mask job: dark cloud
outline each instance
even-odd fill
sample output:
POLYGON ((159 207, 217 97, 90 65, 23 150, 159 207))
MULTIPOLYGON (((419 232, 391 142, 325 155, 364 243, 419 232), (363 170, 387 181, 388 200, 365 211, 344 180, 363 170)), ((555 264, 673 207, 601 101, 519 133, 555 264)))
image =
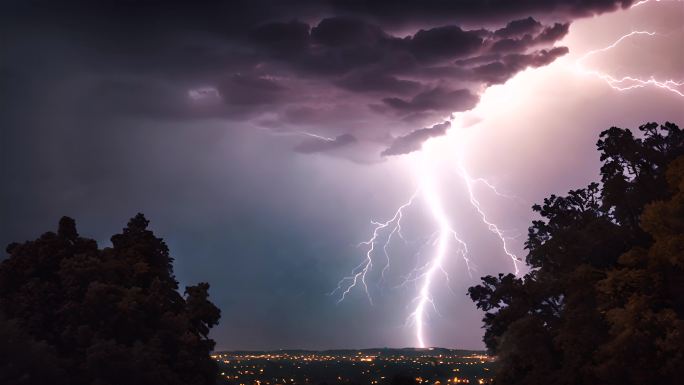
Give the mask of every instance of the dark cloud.
POLYGON ((378 26, 371 25, 358 19, 354 19, 346 17, 324 18, 317 26, 312 29, 311 35, 314 42, 330 47, 346 46, 371 45, 373 46, 389 38, 378 26))
POLYGON ((494 32, 497 37, 505 38, 518 37, 523 36, 527 34, 535 34, 539 32, 542 28, 542 24, 533 18, 529 17, 525 19, 515 20, 510 22, 503 28, 499 29, 494 32))
POLYGON ((27 1, 8 1, 8 9, 12 14, 8 21, 22 23, 31 18, 36 22, 62 23, 67 26, 78 20, 86 28, 104 27, 111 34, 132 36, 141 30, 158 30, 158 23, 149 23, 149 20, 162 21, 177 28, 202 29, 225 35, 235 34, 257 24, 273 20, 314 19, 332 15, 360 18, 373 23, 387 26, 429 24, 477 23, 481 25, 506 23, 516 19, 531 17, 561 20, 569 20, 627 8, 633 4, 635 0, 520 0, 516 1, 504 0, 481 1, 477 0, 454 1, 434 0, 322 0, 318 1, 300 0, 234 0, 229 2, 218 0, 207 0, 199 4, 182 0, 140 0, 136 1, 118 0, 103 0, 96 2, 84 0, 68 0, 57 2, 47 0, 27 1), (114 31, 114 26, 130 23, 128 31, 114 31))
POLYGON ((389 75, 379 71, 370 71, 366 72, 353 73, 343 78, 336 85, 355 92, 378 92, 404 94, 417 91, 421 88, 421 84, 416 81, 401 79, 395 76, 389 75))
POLYGON ((397 111, 406 113, 413 112, 431 111, 440 112, 450 112, 465 111, 474 107, 479 99, 467 89, 450 90, 440 87, 439 87, 418 94, 410 100, 406 100, 399 98, 384 98, 383 102, 397 111))
POLYGON ((528 47, 532 45, 534 41, 530 35, 527 35, 519 39, 508 38, 495 41, 491 47, 491 51, 496 52, 517 52, 524 51, 528 47))
POLYGON ((554 42, 562 38, 568 33, 569 29, 569 23, 556 23, 551 27, 546 27, 538 37, 537 37, 536 41, 539 43, 547 43, 554 42))
POLYGON ((284 98, 287 90, 275 80, 265 77, 236 74, 219 84, 218 89, 219 93, 226 103, 238 105, 259 105, 276 103, 284 98))
POLYGON ((502 56, 485 63, 472 68, 470 77, 475 78, 488 84, 499 84, 504 82, 516 73, 528 67, 537 67, 546 65, 552 62, 558 57, 566 54, 569 50, 565 47, 556 47, 549 50, 544 49, 528 54, 511 54, 502 56))
MULTIPOLYGON (((563 38, 567 33, 569 29, 569 23, 555 23, 553 26, 542 27, 540 23, 538 28, 529 26, 527 20, 532 20, 532 22, 537 23, 534 19, 519 20, 523 22, 523 26, 517 27, 513 27, 512 30, 520 31, 526 28, 530 31, 522 34, 512 32, 498 33, 502 30, 495 31, 494 36, 504 38, 494 39, 489 52, 505 53, 503 52, 524 52, 529 49, 538 46, 551 44, 563 38)), ((504 30, 508 29, 512 26, 510 23, 504 30)))
POLYGON ((461 22, 478 22, 482 23, 491 22, 509 21, 515 18, 531 16, 543 16, 565 20, 593 15, 616 10, 628 8, 634 1, 630 0, 585 0, 575 1, 553 0, 520 0, 516 1, 502 0, 481 1, 477 0, 455 1, 432 0, 418 1, 366 0, 336 0, 332 2, 337 11, 360 15, 385 23, 402 25, 415 23, 416 20, 429 21, 434 23, 461 22))
POLYGON ((310 36, 309 32, 310 28, 308 24, 297 21, 291 21, 287 22, 273 22, 257 26, 249 32, 249 38, 258 45, 266 48, 273 53, 286 56, 294 55, 308 47, 310 36))
POLYGON ((231 2, 209 1, 200 6, 178 1, 163 2, 147 0, 133 2, 108 0, 95 4, 83 1, 14 3, 5 27, 13 38, 8 46, 6 66, 18 72, 54 71, 47 63, 67 63, 55 80, 82 78, 77 82, 68 80, 90 110, 104 116, 125 115, 178 119, 222 118, 264 127, 263 122, 276 131, 294 130, 291 111, 317 111, 311 126, 320 135, 334 137, 348 132, 361 142, 405 134, 444 118, 445 114, 474 107, 484 85, 503 82, 523 68, 547 64, 563 52, 551 47, 568 32, 567 19, 610 10, 630 3, 625 1, 585 1, 569 3, 558 1, 479 2, 407 1, 237 1, 231 2), (325 111, 335 111, 342 104, 346 113, 325 116, 325 111), (223 102, 216 103, 213 88, 223 102), (26 53, 25 46, 37 47, 26 53))
POLYGON ((446 26, 423 30, 419 30, 410 40, 410 50, 418 60, 431 61, 443 59, 452 59, 462 57, 476 52, 482 46, 483 40, 477 31, 465 31, 457 26, 446 26))
POLYGON ((444 135, 451 125, 449 121, 445 121, 445 122, 437 124, 429 128, 424 128, 413 131, 406 135, 394 139, 390 146, 381 153, 382 156, 388 156, 406 154, 420 150, 423 142, 432 137, 440 136, 444 135))
POLYGON ((355 143, 357 140, 352 134, 341 134, 334 139, 312 138, 297 145, 294 149, 297 152, 307 154, 329 151, 355 143))

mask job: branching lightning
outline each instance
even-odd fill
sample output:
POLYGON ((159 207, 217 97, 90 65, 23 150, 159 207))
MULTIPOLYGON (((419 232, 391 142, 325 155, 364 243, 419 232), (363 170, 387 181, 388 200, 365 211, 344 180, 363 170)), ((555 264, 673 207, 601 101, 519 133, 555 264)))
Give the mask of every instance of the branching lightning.
POLYGON ((386 230, 389 232, 382 247, 386 258, 386 264, 383 268, 382 273, 383 277, 390 264, 390 260, 387 248, 391 241, 394 234, 403 237, 401 233, 401 221, 403 217, 403 211, 408 207, 412 205, 420 190, 417 190, 408 201, 399 207, 395 212, 393 217, 384 222, 370 221, 374 226, 371 238, 363 242, 359 243, 359 247, 364 245, 369 246, 365 254, 365 259, 357 266, 352 271, 351 275, 343 278, 339 282, 337 288, 329 294, 334 295, 339 292, 341 293, 338 303, 343 301, 348 293, 360 283, 367 296, 370 303, 374 303, 369 291, 366 279, 367 275, 373 267, 373 255, 377 245, 380 241, 381 237, 386 230))
POLYGON ((483 185, 493 192, 495 194, 501 197, 509 199, 518 199, 514 196, 510 195, 500 192, 497 187, 486 179, 481 177, 479 178, 474 178, 470 180, 474 183, 479 183, 483 185))
MULTIPOLYGON (((342 278, 331 295, 339 295, 338 303, 344 300, 353 289, 358 286, 364 291, 370 303, 373 304, 372 296, 369 290, 367 278, 374 266, 374 262, 381 248, 385 262, 380 274, 383 281, 386 271, 390 268, 391 258, 387 249, 395 236, 405 239, 402 233, 402 220, 406 209, 415 203, 419 195, 424 201, 438 230, 427 241, 433 252, 427 262, 416 267, 407 275, 401 286, 414 282, 418 289, 418 296, 411 302, 416 305, 406 321, 414 326, 416 339, 418 347, 426 347, 425 329, 428 305, 436 311, 437 309, 431 294, 431 289, 437 276, 441 273, 449 284, 449 275, 443 264, 448 257, 452 245, 453 253, 461 257, 465 263, 468 273, 472 277, 472 270, 467 244, 451 225, 439 194, 435 179, 431 170, 431 164, 421 157, 418 171, 419 179, 419 187, 407 201, 396 209, 393 216, 384 222, 372 220, 373 230, 371 236, 358 245, 367 247, 363 261, 353 269, 350 275, 342 278)), ((512 260, 515 273, 519 273, 518 258, 510 249, 503 231, 494 223, 489 220, 475 194, 474 185, 480 182, 499 196, 509 198, 511 197, 500 193, 496 186, 482 178, 471 178, 461 161, 458 168, 460 176, 467 191, 469 203, 475 210, 482 223, 500 240, 503 252, 512 260)))
MULTIPOLYGON (((596 69, 589 69, 585 68, 583 63, 590 57, 596 54, 608 51, 616 47, 626 40, 634 36, 647 36, 652 37, 658 35, 654 32, 646 31, 631 31, 621 37, 611 44, 605 47, 588 51, 574 62, 576 70, 582 73, 594 76, 602 80, 609 86, 615 90, 620 91, 625 91, 650 86, 660 88, 684 97, 684 93, 677 88, 684 86, 684 82, 679 82, 671 79, 665 80, 659 80, 652 76, 648 78, 643 78, 631 76, 616 77, 596 69)), ((635 6, 645 3, 645 1, 635 4, 635 6)))
MULTIPOLYGON (((462 159, 458 165, 459 172, 466 186, 470 203, 476 210, 479 215, 481 222, 485 224, 490 231, 498 237, 501 243, 503 252, 512 260, 515 273, 517 276, 519 273, 518 263, 520 260, 510 249, 506 237, 500 227, 488 219, 486 214, 483 210, 479 201, 475 196, 473 186, 478 179, 474 179, 470 177, 464 165, 462 159)), ((495 187, 491 186, 493 191, 497 192, 495 187)))

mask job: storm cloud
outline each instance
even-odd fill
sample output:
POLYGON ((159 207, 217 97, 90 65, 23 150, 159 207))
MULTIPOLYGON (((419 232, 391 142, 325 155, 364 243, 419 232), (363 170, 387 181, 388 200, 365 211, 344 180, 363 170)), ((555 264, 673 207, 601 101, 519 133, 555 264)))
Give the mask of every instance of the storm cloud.
MULTIPOLYGON (((86 107, 84 113, 162 119, 221 119, 246 122, 253 126, 280 132, 305 130, 325 137, 351 136, 357 139, 349 145, 366 145, 378 155, 389 139, 444 120, 451 113, 474 108, 484 86, 503 82, 525 68, 546 65, 568 50, 552 46, 568 32, 569 22, 575 18, 627 7, 631 1, 495 1, 491 2, 397 1, 238 1, 234 2, 208 1, 201 8, 185 1, 160 2, 151 0, 133 2, 108 0, 95 4, 83 1, 11 3, 4 29, 9 29, 14 37, 6 49, 6 70, 13 72, 39 71, 47 73, 46 84, 72 79, 71 90, 86 107), (318 111, 319 116, 343 104, 346 114, 330 116, 329 123, 299 121, 296 125, 288 122, 287 116, 292 109, 318 111), (35 40, 60 48, 27 52, 22 48, 35 40), (62 67, 42 70, 51 62, 60 62, 62 67), (48 34, 50 43, 40 39, 48 34)), ((308 149, 307 141, 295 150, 308 149)), ((337 148, 329 145, 315 152, 337 148)))

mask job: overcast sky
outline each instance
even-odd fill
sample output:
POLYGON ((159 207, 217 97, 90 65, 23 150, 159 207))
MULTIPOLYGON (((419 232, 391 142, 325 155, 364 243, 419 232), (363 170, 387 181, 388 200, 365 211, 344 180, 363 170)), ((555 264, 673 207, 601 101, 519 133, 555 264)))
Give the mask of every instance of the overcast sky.
POLYGON ((421 280, 401 286, 404 276, 434 255, 431 237, 438 229, 427 203, 420 195, 406 211, 402 222, 405 241, 396 238, 389 248, 392 263, 383 281, 378 275, 387 258, 376 252, 368 284, 373 306, 358 286, 338 305, 339 295, 328 295, 364 258, 363 242, 373 234, 372 220, 389 220, 429 175, 451 226, 468 245, 473 277, 453 244, 443 265, 450 279, 437 275, 430 289, 437 309, 426 312, 426 342, 432 346, 482 348, 481 314, 464 294, 482 275, 513 271, 513 264, 472 206, 458 166, 460 161, 471 177, 494 183, 502 197, 477 182, 473 191, 490 220, 503 229, 512 251, 521 257, 533 202, 596 181, 600 162, 594 146, 600 132, 612 126, 635 128, 648 121, 684 123, 684 87, 649 86, 619 91, 605 77, 684 81, 684 2, 649 2, 630 8, 632 1, 350 1, 210 1, 200 6, 194 2, 108 1, 6 1, 0 16, 0 29, 5 39, 0 49, 1 243, 28 240, 54 228, 62 214, 75 218, 81 234, 96 239, 103 248, 136 212, 144 212, 157 235, 165 239, 175 259, 174 269, 181 285, 209 281, 212 299, 222 310, 221 323, 211 331, 219 349, 338 348, 416 346, 416 336, 409 317, 421 280), (602 51, 630 31, 645 31, 602 51))

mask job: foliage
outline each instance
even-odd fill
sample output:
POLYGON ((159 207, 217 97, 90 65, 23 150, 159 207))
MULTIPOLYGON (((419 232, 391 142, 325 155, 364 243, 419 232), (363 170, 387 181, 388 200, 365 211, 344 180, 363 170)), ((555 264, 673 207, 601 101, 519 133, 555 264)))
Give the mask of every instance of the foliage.
POLYGON ((172 269, 172 259, 165 243, 148 229, 148 222, 141 213, 130 220, 123 232, 112 237, 112 247, 99 249, 95 241, 79 236, 73 219, 65 217, 60 220, 57 233, 47 232, 36 240, 7 246, 9 257, 0 264, 0 347, 0 384, 96 384, 100 385, 137 384, 211 384, 215 382, 215 364, 208 355, 215 343, 208 337, 209 330, 219 321, 221 311, 208 300, 209 285, 205 283, 186 288, 185 297, 180 295, 172 269))
POLYGON ((684 134, 675 124, 649 123, 639 127, 642 137, 635 137, 630 130, 613 127, 601 133, 597 146, 601 156, 601 184, 592 183, 584 189, 572 190, 565 196, 551 196, 532 208, 542 217, 531 224, 526 244, 529 273, 522 277, 503 275, 482 277, 482 284, 469 288, 469 296, 484 312, 485 342, 489 350, 498 356, 497 383, 509 384, 671 384, 684 375, 684 134))

